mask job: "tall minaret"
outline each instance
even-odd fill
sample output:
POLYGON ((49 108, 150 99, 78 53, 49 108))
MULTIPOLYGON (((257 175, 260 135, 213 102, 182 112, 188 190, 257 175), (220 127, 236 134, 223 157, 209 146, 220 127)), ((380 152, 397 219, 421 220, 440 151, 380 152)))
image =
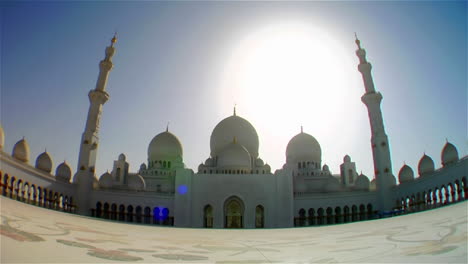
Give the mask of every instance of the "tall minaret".
POLYGON ((361 72, 366 92, 361 98, 362 102, 367 106, 371 129, 371 141, 373 156, 374 166, 378 196, 378 206, 380 210, 388 211, 392 209, 393 203, 393 199, 391 195, 391 188, 395 181, 392 171, 391 159, 388 138, 385 132, 380 104, 382 99, 381 93, 375 91, 373 80, 371 73, 372 66, 366 59, 366 51, 361 48, 360 41, 356 35, 356 43, 358 47, 356 54, 358 57, 360 62, 357 69, 361 72))
POLYGON ((99 66, 100 70, 95 89, 90 91, 88 95, 90 103, 85 129, 82 135, 77 171, 72 181, 78 185, 76 199, 77 199, 78 213, 84 215, 89 215, 89 194, 93 188, 93 182, 95 178, 95 166, 99 141, 98 133, 99 129, 99 125, 103 104, 109 99, 109 95, 105 90, 109 73, 113 67, 112 58, 115 52, 114 44, 118 41, 115 34, 111 41, 111 45, 105 48, 105 58, 100 62, 99 66))

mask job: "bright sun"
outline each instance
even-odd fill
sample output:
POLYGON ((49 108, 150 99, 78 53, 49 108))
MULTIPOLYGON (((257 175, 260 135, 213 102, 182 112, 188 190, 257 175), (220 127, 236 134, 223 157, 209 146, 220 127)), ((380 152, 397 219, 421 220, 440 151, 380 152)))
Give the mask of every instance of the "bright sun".
POLYGON ((331 37, 327 32, 313 26, 302 23, 285 23, 269 25, 254 31, 236 44, 224 71, 224 77, 222 81, 223 104, 230 108, 234 103, 238 104, 238 112, 252 122, 263 138, 272 132, 274 137, 290 138, 299 131, 300 125, 304 125, 306 131, 315 136, 325 134, 339 124, 334 124, 335 120, 342 119, 347 112, 349 95, 359 93, 354 88, 356 63, 352 60, 355 54, 346 54, 343 46, 331 37), (266 132, 266 135, 259 132, 266 132))

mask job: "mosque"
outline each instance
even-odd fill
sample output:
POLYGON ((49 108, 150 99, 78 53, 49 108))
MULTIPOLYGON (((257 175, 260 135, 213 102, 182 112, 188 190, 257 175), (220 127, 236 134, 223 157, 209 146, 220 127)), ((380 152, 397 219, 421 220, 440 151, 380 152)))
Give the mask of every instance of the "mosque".
POLYGON ((283 167, 273 172, 270 166, 263 161, 259 152, 259 137, 254 126, 234 110, 232 115, 220 121, 213 129, 210 140, 210 152, 205 162, 199 165, 196 171, 184 165, 183 146, 179 139, 167 129, 154 137, 149 143, 147 161, 141 164, 138 171, 130 173, 125 154, 120 154, 114 162, 112 170, 96 178, 95 167, 99 143, 99 123, 104 104, 109 98, 106 83, 113 66, 112 60, 117 40, 115 36, 105 51, 105 57, 99 64, 100 70, 95 89, 89 92, 90 105, 84 132, 81 139, 77 172, 73 173, 66 161, 54 168, 51 155, 46 152, 39 155, 34 164, 30 164, 29 144, 24 138, 17 142, 10 156, 3 148, 5 135, 0 126, 0 187, 2 195, 22 202, 55 210, 117 221, 156 225, 203 228, 277 228, 345 223, 385 217, 430 209, 468 199, 467 188, 468 156, 460 158, 455 146, 447 141, 441 152, 441 167, 436 169, 433 159, 426 154, 419 160, 416 177, 412 167, 405 165, 398 172, 398 183, 392 171, 389 139, 385 131, 381 109, 382 94, 375 90, 370 64, 358 38, 356 55, 359 59, 358 69, 362 76, 365 90, 362 101, 368 109, 371 131, 371 147, 375 169, 372 182, 367 176, 356 173, 356 165, 348 154, 344 157, 338 174, 332 174, 328 166, 322 162, 320 143, 312 136, 302 131, 290 140, 285 151, 286 157, 283 167))

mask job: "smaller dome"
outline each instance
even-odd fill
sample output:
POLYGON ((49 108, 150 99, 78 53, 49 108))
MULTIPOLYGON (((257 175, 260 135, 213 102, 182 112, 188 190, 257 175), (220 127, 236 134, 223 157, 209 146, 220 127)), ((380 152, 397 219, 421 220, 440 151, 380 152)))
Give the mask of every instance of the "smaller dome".
POLYGON ((370 182, 367 176, 360 174, 357 178, 355 184, 355 189, 360 190, 369 190, 370 186, 370 182))
POLYGON ((57 180, 64 182, 69 182, 71 178, 72 174, 71 168, 70 167, 66 161, 65 161, 57 166, 55 175, 57 180))
POLYGON ((1 125, 0 126, 0 150, 3 149, 5 138, 4 130, 3 129, 1 125))
POLYGON ((326 172, 330 172, 329 167, 327 164, 324 164, 322 168, 323 171, 326 172))
POLYGON ((251 157, 249 153, 245 147, 237 143, 234 138, 234 141, 227 146, 221 152, 218 157, 218 167, 223 168, 237 168, 250 169, 251 165, 251 157))
POLYGON ((203 170, 207 168, 206 167, 202 162, 200 165, 199 163, 198 169, 198 173, 201 173, 203 171, 205 171, 203 170))
POLYGON ((458 152, 455 146, 452 144, 448 142, 447 142, 444 147, 441 154, 442 165, 445 167, 447 165, 449 165, 455 163, 459 160, 458 152))
POLYGON ((137 191, 142 191, 146 189, 146 186, 144 178, 141 175, 137 174, 130 174, 128 177, 128 187, 130 190, 137 191))
POLYGON ((418 172, 420 176, 422 176, 426 174, 434 172, 435 168, 433 160, 428 156, 425 153, 424 155, 420 160, 418 166, 418 172))
POLYGON ((145 163, 142 163, 140 166, 140 171, 143 171, 147 169, 147 167, 145 163))
POLYGON ((105 172, 99 179, 99 186, 103 188, 111 188, 113 185, 113 180, 112 176, 109 172, 105 172))
POLYGON ((300 133, 293 137, 289 142, 286 149, 286 162, 294 164, 300 162, 311 161, 320 164, 321 162, 321 149, 320 145, 316 139, 312 136, 304 132, 300 132, 300 133))
POLYGON ((49 173, 52 171, 53 163, 51 158, 49 154, 46 151, 41 154, 40 154, 36 160, 36 168, 37 168, 48 173, 49 173))
POLYGON ((329 176, 326 186, 325 185, 325 190, 328 192, 332 192, 339 191, 340 189, 340 185, 339 180, 332 176, 329 176))
POLYGON ((263 167, 264 165, 264 161, 262 160, 263 159, 257 158, 255 163, 256 165, 256 167, 263 167))
POLYGON ((205 166, 210 167, 214 167, 214 163, 212 158, 208 158, 208 160, 207 158, 204 164, 205 166))
POLYGON ((344 164, 345 163, 347 163, 351 162, 351 159, 349 155, 345 155, 343 159, 344 164))
POLYGON ((165 131, 155 136, 151 141, 148 148, 148 161, 159 161, 163 160, 174 161, 178 159, 182 160, 183 154, 183 149, 181 144, 178 138, 173 134, 167 131, 165 131))
POLYGON ((12 156, 17 159, 24 162, 28 162, 29 160, 30 153, 30 149, 28 144, 25 138, 23 138, 23 139, 17 142, 14 147, 13 150, 12 156))
POLYGON ((126 156, 122 153, 121 155, 120 153, 118 160, 121 161, 125 161, 126 160, 126 156))
POLYGON ((266 172, 271 173, 271 168, 269 164, 266 164, 264 165, 266 172))
POLYGON ((371 191, 376 190, 376 181, 375 177, 372 181, 371 179, 370 185, 370 189, 371 191))
POLYGON ((408 165, 404 165, 400 170, 398 176, 400 184, 401 183, 410 181, 414 180, 414 174, 412 169, 408 165))

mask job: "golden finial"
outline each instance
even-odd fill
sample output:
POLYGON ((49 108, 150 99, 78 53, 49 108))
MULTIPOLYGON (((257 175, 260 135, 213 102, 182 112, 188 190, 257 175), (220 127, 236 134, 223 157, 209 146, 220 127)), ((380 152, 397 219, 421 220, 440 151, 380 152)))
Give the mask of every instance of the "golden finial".
POLYGON ((234 105, 233 115, 236 116, 236 106, 237 104, 234 105))
POLYGON ((233 138, 233 143, 236 144, 237 144, 237 139, 235 135, 233 138))
POLYGON ((117 33, 116 31, 112 39, 111 40, 111 46, 113 46, 117 41, 117 33))
POLYGON ((169 122, 167 122, 166 131, 167 132, 168 132, 169 122))

